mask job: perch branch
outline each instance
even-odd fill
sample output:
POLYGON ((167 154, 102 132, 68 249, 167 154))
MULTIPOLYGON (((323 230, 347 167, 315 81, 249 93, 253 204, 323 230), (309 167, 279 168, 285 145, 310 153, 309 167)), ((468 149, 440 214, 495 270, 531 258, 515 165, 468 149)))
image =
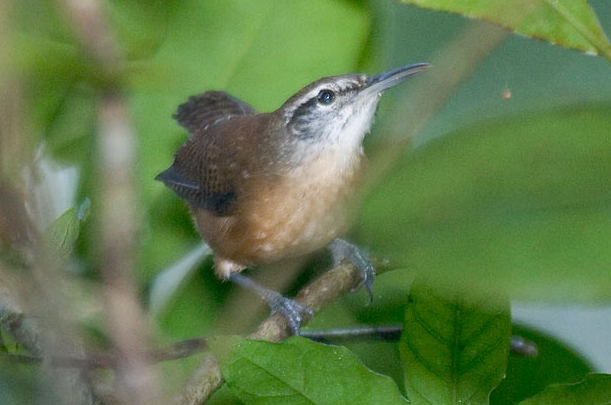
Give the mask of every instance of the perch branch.
MULTIPOLYGON (((320 312, 325 307, 358 286, 361 280, 360 272, 353 266, 344 262, 324 274, 300 291, 295 298, 297 302, 310 308, 316 313, 320 312)), ((198 405, 206 402, 214 392, 223 385, 219 364, 212 354, 209 354, 201 365, 191 377, 183 389, 174 399, 172 405, 198 405)), ((286 319, 281 314, 274 314, 261 323, 255 331, 248 336, 249 338, 277 342, 281 341, 289 337, 291 333, 286 319)), ((382 266, 379 267, 378 274, 388 270, 382 266)), ((304 323, 308 322, 307 318, 304 323)))

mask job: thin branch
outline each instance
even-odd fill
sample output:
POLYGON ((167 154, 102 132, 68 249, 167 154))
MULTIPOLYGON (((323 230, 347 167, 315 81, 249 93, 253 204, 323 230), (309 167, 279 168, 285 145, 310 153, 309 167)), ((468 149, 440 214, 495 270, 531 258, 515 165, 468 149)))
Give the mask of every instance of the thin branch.
POLYGON ((510 352, 516 355, 531 358, 536 358, 538 355, 538 347, 535 343, 520 336, 513 335, 511 338, 510 352))
POLYGON ((199 405, 205 403, 211 396, 217 390, 222 386, 223 382, 218 361, 214 354, 209 353, 200 365, 191 375, 188 381, 181 391, 173 400, 170 404, 177 405, 184 405, 188 404, 195 405, 199 405))
MULTIPOLYGON (((311 309, 316 313, 320 312, 324 308, 347 293, 355 289, 361 283, 361 273, 352 265, 344 262, 321 276, 309 285, 299 292, 295 298, 297 302, 311 309)), ((283 315, 276 314, 271 316, 265 321, 252 333, 248 337, 252 339, 257 339, 275 342, 281 341, 291 336, 291 332, 288 323, 283 315)), ((382 272, 380 268, 378 275, 382 272)), ((310 321, 306 319, 305 323, 310 321)))
MULTIPOLYGON (((374 340, 387 341, 399 341, 404 327, 400 324, 393 325, 369 326, 339 329, 316 331, 302 331, 301 336, 318 342, 334 344, 340 344, 349 342, 370 341, 374 340)), ((534 358, 538 356, 538 346, 532 341, 526 339, 521 336, 515 335, 510 337, 510 351, 512 354, 524 357, 534 358)))
MULTIPOLYGON (((117 355, 106 354, 83 357, 57 357, 45 358, 41 356, 34 356, 17 354, 1 353, 0 357, 10 363, 31 364, 39 364, 45 361, 49 362, 51 366, 55 367, 97 369, 102 368, 117 368, 120 361, 117 355)), ((149 364, 180 359, 199 353, 207 349, 206 338, 200 337, 176 342, 164 348, 152 350, 141 353, 141 357, 146 358, 149 364)))
POLYGON ((303 331, 300 335, 311 340, 323 343, 338 344, 349 342, 372 341, 372 340, 387 341, 399 341, 403 328, 401 324, 391 324, 393 325, 365 326, 341 329, 323 330, 317 331, 311 330, 303 331))
POLYGON ((72 21, 75 32, 79 34, 79 38, 87 54, 95 59, 97 64, 101 66, 103 72, 109 73, 114 71, 119 60, 119 54, 115 43, 115 39, 111 33, 98 0, 58 0, 62 3, 68 17, 72 21))
MULTIPOLYGON (((365 326, 341 329, 321 330, 317 331, 311 330, 301 331, 301 336, 317 342, 332 344, 343 344, 353 342, 384 341, 391 342, 399 341, 404 327, 400 324, 365 326)), ((116 368, 118 360, 116 355, 97 355, 85 357, 53 357, 47 360, 43 357, 17 354, 1 353, 0 358, 9 363, 28 364, 39 364, 46 360, 54 367, 81 368, 93 369, 100 368, 116 368)), ((208 349, 205 337, 199 337, 176 342, 166 347, 148 351, 142 354, 150 364, 166 361, 179 360, 202 352, 208 349)), ((510 352, 515 355, 532 358, 536 358, 538 354, 538 347, 535 343, 520 336, 515 335, 510 338, 510 352)))

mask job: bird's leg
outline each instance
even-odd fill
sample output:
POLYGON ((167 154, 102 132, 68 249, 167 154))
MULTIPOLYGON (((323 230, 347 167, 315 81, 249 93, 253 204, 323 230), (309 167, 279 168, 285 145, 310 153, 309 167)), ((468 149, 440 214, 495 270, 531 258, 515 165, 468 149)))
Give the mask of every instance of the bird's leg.
POLYGON ((269 304, 271 314, 280 313, 284 315, 288 322, 292 332, 295 335, 299 335, 301 323, 303 319, 302 315, 305 314, 311 317, 314 315, 313 311, 309 308, 302 305, 291 299, 284 297, 280 293, 264 287, 260 285, 248 277, 237 272, 232 272, 229 277, 229 280, 240 286, 254 291, 269 304))
POLYGON ((342 260, 347 259, 360 271, 362 278, 362 282, 353 290, 357 290, 363 286, 366 290, 369 296, 368 305, 373 301, 373 282, 376 274, 372 263, 365 252, 359 247, 340 238, 336 238, 329 246, 333 259, 334 267, 338 265, 342 260))

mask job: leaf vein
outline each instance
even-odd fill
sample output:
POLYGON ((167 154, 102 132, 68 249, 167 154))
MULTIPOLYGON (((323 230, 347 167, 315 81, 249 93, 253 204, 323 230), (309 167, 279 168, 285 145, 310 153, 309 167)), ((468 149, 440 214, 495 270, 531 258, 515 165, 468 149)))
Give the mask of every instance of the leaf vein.
MULTIPOLYGON (((416 359, 420 363, 430 372, 446 383, 449 383, 450 381, 442 375, 440 373, 433 365, 429 363, 427 359, 420 355, 416 347, 414 347, 412 343, 409 339, 410 338, 406 336, 405 343, 412 354, 416 359)), ((409 337, 409 334, 405 335, 409 337)))
MULTIPOLYGON (((314 405, 317 405, 318 403, 308 396, 306 394, 290 384, 285 380, 274 374, 262 365, 256 362, 252 359, 248 358, 244 356, 239 356, 246 361, 254 365, 271 377, 276 380, 282 383, 286 386, 293 390, 296 393, 293 395, 297 395, 305 399, 310 403, 314 405)), ((274 397, 286 396, 290 396, 286 394, 281 394, 274 397)), ((254 393, 250 393, 254 395, 254 393)))
POLYGON ((481 351, 467 363, 462 367, 463 373, 467 373, 475 367, 476 363, 481 364, 481 359, 485 358, 494 352, 498 348, 500 344, 505 343, 497 339, 494 345, 489 348, 489 349, 485 351, 481 351))
POLYGON ((489 328, 491 323, 495 322, 505 314, 502 313, 497 313, 496 315, 489 317, 488 318, 482 325, 479 329, 472 333, 471 336, 465 338, 465 342, 470 342, 478 338, 489 328))
MULTIPOLYGON (((545 0, 546 3, 566 20, 571 25, 591 44, 601 53, 605 55, 607 58, 611 58, 611 46, 608 42, 602 41, 593 33, 580 22, 569 12, 556 1, 549 0, 545 0)), ((604 39, 604 33, 601 33, 604 39)))
POLYGON ((414 318, 420 326, 422 326, 425 331, 435 339, 450 349, 452 343, 443 336, 429 324, 426 321, 417 310, 416 308, 413 308, 412 311, 414 318))
POLYGON ((458 382, 460 377, 459 373, 460 353, 461 353, 460 346, 460 339, 462 331, 461 317, 462 307, 460 304, 461 300, 458 300, 453 309, 453 328, 454 332, 453 337, 453 345, 451 355, 452 356, 451 363, 451 373, 453 382, 452 389, 453 403, 457 403, 457 399, 459 395, 458 382))

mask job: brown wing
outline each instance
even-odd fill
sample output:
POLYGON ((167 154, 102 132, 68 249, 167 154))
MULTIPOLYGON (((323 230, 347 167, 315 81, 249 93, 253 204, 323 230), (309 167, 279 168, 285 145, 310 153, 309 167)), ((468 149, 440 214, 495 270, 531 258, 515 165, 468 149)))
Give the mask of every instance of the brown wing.
POLYGON ((205 130, 207 126, 209 127, 230 116, 249 115, 257 113, 251 106, 232 96, 224 92, 218 91, 209 91, 200 95, 190 97, 187 102, 180 105, 174 116, 178 123, 193 134, 197 131, 205 130))
POLYGON ((223 92, 212 91, 193 97, 179 107, 175 115, 176 120, 191 133, 191 138, 182 145, 175 155, 174 164, 156 177, 178 195, 196 207, 205 209, 219 216, 231 215, 237 197, 235 183, 235 164, 232 165, 231 149, 224 146, 232 142, 223 138, 233 135, 222 128, 232 117, 256 114, 255 110, 247 104, 223 92))

